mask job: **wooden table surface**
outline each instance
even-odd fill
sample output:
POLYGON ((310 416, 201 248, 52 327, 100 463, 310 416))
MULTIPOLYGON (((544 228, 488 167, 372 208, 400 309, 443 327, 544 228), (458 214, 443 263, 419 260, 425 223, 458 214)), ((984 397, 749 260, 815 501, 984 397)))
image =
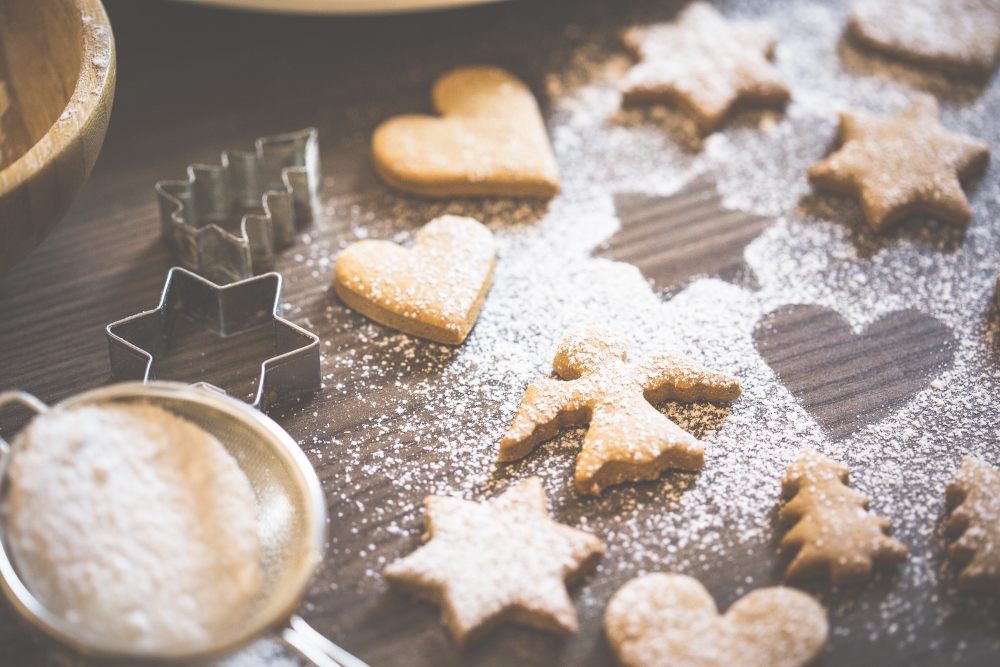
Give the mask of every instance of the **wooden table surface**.
MULTIPOLYGON (((110 381, 104 325, 154 306, 175 256, 161 241, 153 184, 159 179, 180 178, 191 162, 217 163, 221 150, 250 148, 255 137, 313 126, 319 128, 324 178, 322 198, 349 202, 351 195, 379 187, 367 159, 368 141, 375 124, 394 113, 428 111, 428 89, 435 77, 453 66, 484 61, 511 69, 542 94, 546 74, 562 66, 584 40, 613 41, 613 28, 644 16, 670 16, 662 0, 524 0, 450 12, 379 18, 297 18, 238 13, 160 1, 106 0, 118 47, 118 89, 106 142, 93 174, 59 228, 25 261, 0 279, 0 390, 23 389, 50 403, 110 381)), ((337 541, 300 611, 315 628, 377 667, 393 665, 610 665, 611 656, 600 629, 600 608, 581 612, 581 634, 569 642, 526 629, 504 627, 470 650, 457 651, 442 629, 436 607, 394 592, 365 575, 377 553, 391 559, 415 547, 417 533, 396 537, 376 529, 394 517, 379 518, 353 534, 338 527, 362 524, 356 501, 399 491, 377 475, 362 477, 354 487, 335 488, 346 464, 336 454, 319 457, 313 447, 307 450, 325 484, 332 513, 345 515, 330 528, 337 541), (363 558, 357 554, 372 542, 377 550, 363 558)), ((891 583, 883 582, 856 593, 854 616, 840 620, 854 631, 834 638, 823 665, 937 665, 958 656, 960 665, 998 664, 995 607, 989 600, 951 618, 932 647, 913 642, 897 650, 894 638, 870 642, 865 629, 878 624, 880 597, 891 583)), ((237 394, 247 394, 269 346, 266 333, 221 342, 191 326, 180 332, 173 367, 160 367, 160 376, 191 381, 207 378, 237 394)), ((275 267, 284 274, 287 315, 324 339, 326 384, 337 383, 336 352, 367 345, 351 331, 363 320, 340 309, 337 323, 326 317, 332 295, 291 248, 275 267)), ((327 391, 300 404, 272 414, 297 440, 315 436, 318 416, 328 436, 364 427, 399 398, 390 378, 367 383, 366 400, 344 400, 327 391)), ((68 664, 51 643, 28 631, 5 601, 0 603, 0 665, 68 664)), ((742 556, 761 586, 780 580, 772 542, 766 542, 752 556, 742 556)), ((723 608, 736 599, 730 572, 703 577, 723 608)), ((403 413, 380 424, 396 429, 413 420, 434 418, 412 403, 403 413)), ((605 600, 625 579, 613 577, 591 584, 593 598, 605 600)), ((330 215, 321 231, 336 243, 347 223, 330 215)), ((380 443, 374 434, 354 459, 378 452, 380 443)), ((23 415, 3 413, 0 423, 9 434, 23 415)), ((849 593, 823 599, 843 606, 849 593)), ((561 508, 559 518, 573 517, 575 512, 561 508)), ((410 501, 419 505, 423 494, 414 492, 410 501)), ((424 456, 417 446, 407 456, 424 456)), ((407 380, 419 381, 419 368, 407 380)), ((447 464, 433 474, 447 475, 447 464)))

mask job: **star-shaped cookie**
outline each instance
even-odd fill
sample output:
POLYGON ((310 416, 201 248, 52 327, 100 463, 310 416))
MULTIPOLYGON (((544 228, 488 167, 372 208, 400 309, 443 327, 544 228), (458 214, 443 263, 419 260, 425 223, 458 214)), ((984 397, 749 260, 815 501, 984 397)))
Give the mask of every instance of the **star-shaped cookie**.
POLYGON ((714 131, 737 102, 770 106, 783 106, 792 96, 769 60, 776 43, 775 32, 765 25, 754 23, 730 23, 707 2, 695 2, 682 11, 674 22, 625 29, 621 35, 622 41, 640 61, 626 73, 620 85, 624 104, 665 103, 676 105, 691 116, 703 132, 714 131))
POLYGON ((411 554, 390 564, 382 573, 389 582, 413 594, 442 605, 442 620, 460 647, 484 635, 500 622, 513 621, 562 635, 576 633, 578 626, 576 613, 565 586, 594 567, 604 553, 602 542, 592 535, 554 522, 549 518, 544 490, 538 478, 533 476, 511 488, 494 500, 482 503, 432 495, 425 499, 427 543, 411 554))
POLYGON ((971 217, 971 209, 960 182, 984 172, 989 160, 989 147, 984 143, 967 136, 948 131, 940 125, 937 102, 931 96, 921 96, 907 109, 891 117, 861 112, 841 113, 840 128, 841 149, 808 169, 808 180, 813 187, 860 198, 866 219, 877 233, 913 213, 922 213, 954 225, 967 226, 971 217))

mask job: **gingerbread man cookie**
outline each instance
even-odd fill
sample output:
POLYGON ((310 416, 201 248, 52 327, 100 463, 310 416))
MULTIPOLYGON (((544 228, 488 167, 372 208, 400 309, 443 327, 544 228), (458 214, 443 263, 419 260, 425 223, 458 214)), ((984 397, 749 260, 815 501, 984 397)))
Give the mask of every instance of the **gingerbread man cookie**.
POLYGON ((412 250, 388 241, 364 240, 351 245, 339 256, 335 266, 334 286, 338 295, 345 304, 381 324, 421 337, 448 344, 461 344, 472 329, 490 286, 495 260, 495 248, 492 233, 475 219, 448 215, 431 221, 416 233, 412 250))
POLYGON ((967 456, 947 486, 945 499, 947 506, 953 511, 945 527, 946 533, 956 539, 950 550, 950 558, 962 567, 959 577, 959 586, 967 591, 986 587, 1000 592, 1000 471, 977 459, 967 456))
POLYGON ((777 43, 774 31, 759 23, 729 23, 707 2, 695 2, 683 10, 674 22, 626 29, 621 36, 623 42, 640 61, 626 73, 620 85, 624 104, 665 103, 675 105, 691 116, 703 133, 715 130, 736 103, 783 107, 790 98, 790 92, 769 60, 777 43))
POLYGON ((781 541, 781 550, 796 554, 784 573, 788 581, 828 574, 831 582, 838 585, 863 581, 871 576, 873 565, 899 563, 907 557, 907 547, 886 535, 891 527, 891 521, 868 512, 869 497, 848 487, 849 468, 811 449, 803 449, 798 459, 788 470, 782 482, 782 494, 789 499, 779 512, 781 520, 796 523, 781 541))
POLYGON ((375 170, 387 184, 396 189, 425 197, 442 198, 470 196, 496 196, 550 198, 556 195, 560 188, 558 171, 541 114, 534 96, 525 84, 504 70, 490 67, 470 67, 456 70, 442 77, 433 87, 433 106, 442 116, 405 115, 389 119, 377 128, 372 138, 372 156, 375 170))
POLYGON ((914 63, 973 78, 987 78, 1000 57, 1000 0, 858 0, 852 6, 848 26, 849 34, 861 43, 884 54, 914 63))
POLYGON ((865 217, 876 232, 882 231, 911 214, 922 213, 954 225, 967 226, 971 217, 970 205, 962 189, 961 180, 971 179, 984 171, 989 161, 989 147, 983 142, 946 130, 939 123, 937 102, 931 96, 920 96, 909 108, 894 116, 883 116, 860 112, 841 113, 840 128, 841 149, 808 170, 809 181, 814 187, 860 198, 865 217))
POLYGON ((593 568, 604 554, 602 542, 588 533, 554 522, 549 518, 544 491, 538 478, 532 477, 518 484, 490 502, 478 503, 448 497, 430 496, 425 499, 427 543, 411 554, 385 567, 383 575, 389 582, 413 594, 441 605, 443 621, 460 647, 486 634, 499 623, 513 621, 565 636, 577 632, 577 615, 565 587, 593 568))
POLYGON ((499 445, 499 461, 511 461, 524 457, 540 443, 555 436, 561 427, 589 423, 589 428, 576 464, 575 483, 579 493, 597 495, 607 486, 623 482, 655 479, 667 468, 698 470, 705 464, 702 444, 651 406, 669 399, 686 402, 699 401, 733 401, 742 393, 737 378, 709 370, 681 355, 659 352, 638 366, 626 365, 626 344, 620 336, 606 329, 583 329, 571 333, 559 344, 553 363, 554 371, 566 381, 544 379, 528 387, 512 424, 499 445))
POLYGON ((801 667, 816 658, 824 650, 829 630, 825 609, 809 595, 791 588, 775 587, 758 589, 739 599, 721 616, 712 597, 700 582, 688 576, 657 573, 634 579, 615 592, 606 609, 604 623, 606 635, 619 663, 626 667, 801 667))

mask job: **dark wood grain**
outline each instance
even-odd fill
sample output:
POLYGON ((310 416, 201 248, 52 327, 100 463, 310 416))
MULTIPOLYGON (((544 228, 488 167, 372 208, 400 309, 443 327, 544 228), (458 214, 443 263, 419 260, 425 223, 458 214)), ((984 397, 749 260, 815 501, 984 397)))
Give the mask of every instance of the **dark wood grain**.
POLYGON ((856 335, 840 314, 832 310, 816 306, 795 305, 780 308, 763 319, 754 333, 755 343, 762 356, 778 375, 784 385, 796 396, 815 419, 835 438, 843 438, 868 425, 874 424, 901 407, 916 393, 928 387, 932 379, 951 368, 956 344, 954 336, 946 325, 926 314, 911 310, 890 312, 856 335))
MULTIPOLYGON (((0 390, 20 388, 51 402, 110 381, 104 325, 155 306, 174 256, 161 240, 153 185, 157 180, 182 177, 189 162, 216 163, 222 150, 248 147, 257 136, 315 126, 319 129, 324 175, 322 198, 349 207, 354 197, 380 189, 367 160, 372 128, 391 114, 429 111, 428 91, 435 77, 455 66, 484 62, 508 68, 529 83, 546 109, 544 77, 566 63, 584 42, 614 44, 616 29, 638 20, 670 17, 680 3, 660 0, 524 0, 458 11, 385 18, 297 18, 234 13, 154 0, 107 0, 119 50, 119 86, 108 137, 92 176, 59 228, 31 256, 0 279, 0 390)), ((366 320, 338 305, 326 281, 313 278, 313 269, 294 256, 306 248, 301 241, 280 256, 275 267, 284 277, 285 317, 314 331, 323 340, 325 390, 313 398, 269 412, 306 449, 324 485, 332 521, 329 554, 299 612, 322 633, 377 667, 493 665, 612 665, 600 625, 603 602, 633 574, 609 560, 608 569, 570 589, 577 600, 584 585, 599 604, 579 608, 581 633, 568 641, 521 627, 504 626, 467 651, 457 651, 439 623, 437 607, 391 590, 366 573, 380 557, 395 559, 418 545, 423 487, 401 488, 386 474, 347 470, 354 459, 376 467, 387 449, 412 467, 426 463, 426 486, 456 476, 463 462, 427 447, 407 430, 420 423, 422 437, 451 435, 426 397, 412 396, 407 387, 435 383, 455 350, 422 343, 405 359, 364 336, 366 320), (382 354, 385 364, 368 373, 340 362, 382 354), (350 457, 330 439, 352 436, 350 457), (395 507, 375 518, 362 507, 395 507), (403 535, 384 530, 393 522, 406 523, 403 535), (379 436, 386 431, 397 434, 390 449, 379 436)), ((993 606, 962 602, 939 631, 942 641, 932 649, 915 642, 898 649, 895 637, 869 641, 869 627, 880 627, 880 603, 897 582, 887 577, 860 591, 819 591, 825 605, 848 608, 849 635, 834 637, 824 666, 936 665, 948 660, 959 643, 965 646, 962 665, 994 665, 996 634, 985 620, 993 606)), ((218 339, 196 326, 177 328, 172 354, 156 370, 161 378, 211 381, 239 396, 249 396, 269 342, 260 337, 218 339)), ((574 497, 552 505, 555 519, 572 523, 585 516, 598 534, 628 507, 638 523, 672 509, 663 499, 704 483, 696 474, 668 473, 662 480, 610 489, 597 499, 574 497)), ((761 586, 780 582, 781 567, 772 538, 760 538, 723 555, 708 568, 693 570, 724 609, 734 602, 748 577, 761 586)), ((668 291, 700 273, 730 276, 746 245, 767 223, 735 213, 723 227, 741 221, 731 244, 726 232, 697 251, 712 268, 664 269, 662 284, 668 291)), ((0 666, 74 664, 57 656, 52 644, 28 630, 5 602, 0 602, 0 666)), ((621 220, 651 226, 663 217, 664 200, 619 197, 621 220)), ((348 218, 332 213, 309 233, 334 249, 351 237, 348 218)), ((565 487, 571 486, 573 452, 542 447, 537 456, 562 457, 565 487)), ((919 605, 938 588, 912 588, 906 602, 919 605)), ((0 430, 9 434, 23 415, 3 413, 0 430)), ((473 420, 466 435, 488 442, 492 436, 473 420)), ((719 218, 714 193, 701 223, 709 225, 719 218)), ((672 239, 666 234, 638 246, 643 254, 672 239)), ((502 482, 517 474, 501 467, 490 478, 502 482)), ((409 205, 422 211, 427 203, 407 199, 409 205)), ((657 280, 652 260, 646 274, 657 280)))
POLYGON ((752 287, 755 282, 752 273, 744 261, 744 251, 747 245, 772 223, 770 219, 741 211, 726 209, 713 181, 702 176, 673 196, 665 197, 636 193, 620 193, 615 196, 616 211, 621 222, 621 229, 594 251, 594 255, 634 264, 651 283, 656 291, 666 296, 678 292, 695 276, 715 276, 731 282, 752 287))

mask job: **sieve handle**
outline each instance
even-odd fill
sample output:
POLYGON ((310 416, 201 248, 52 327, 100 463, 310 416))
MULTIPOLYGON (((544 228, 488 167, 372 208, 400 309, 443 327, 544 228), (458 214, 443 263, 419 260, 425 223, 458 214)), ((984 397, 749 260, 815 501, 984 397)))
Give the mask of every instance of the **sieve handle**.
MULTIPOLYGON (((8 404, 15 403, 19 403, 39 414, 48 411, 48 406, 31 394, 21 391, 9 391, 0 393, 0 408, 8 404)), ((0 436, 0 459, 9 452, 9 444, 0 436)))
POLYGON ((281 632, 280 637, 286 644, 307 660, 317 667, 368 667, 368 665, 335 644, 312 628, 299 616, 293 615, 285 629, 281 632))

